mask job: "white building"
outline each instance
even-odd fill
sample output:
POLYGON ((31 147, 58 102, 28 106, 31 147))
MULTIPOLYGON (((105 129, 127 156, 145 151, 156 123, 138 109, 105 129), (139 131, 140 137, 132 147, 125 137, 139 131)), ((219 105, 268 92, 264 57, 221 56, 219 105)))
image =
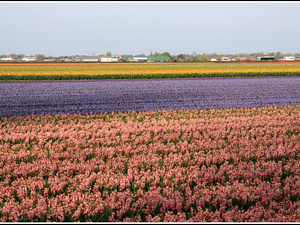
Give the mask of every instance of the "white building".
POLYGON ((101 57, 101 62, 111 62, 118 61, 118 57, 101 57))
POLYGON ((26 57, 22 58, 22 61, 28 62, 29 61, 35 61, 38 59, 35 57, 26 57))
POLYGON ((217 61, 217 59, 215 58, 211 58, 210 61, 217 61))
POLYGON ((283 61, 295 61, 295 57, 293 56, 287 56, 283 58, 283 61))
POLYGON ((136 56, 129 59, 131 61, 148 61, 148 57, 140 56, 136 56))
POLYGON ((222 56, 221 61, 231 61, 229 57, 223 57, 222 56))
POLYGON ((99 62, 101 59, 101 57, 95 56, 80 56, 80 61, 85 62, 99 62))
POLYGON ((81 60, 84 62, 98 62, 99 60, 100 59, 92 58, 86 58, 81 60))
POLYGON ((12 61, 14 59, 10 57, 5 57, 1 59, 4 61, 12 61))

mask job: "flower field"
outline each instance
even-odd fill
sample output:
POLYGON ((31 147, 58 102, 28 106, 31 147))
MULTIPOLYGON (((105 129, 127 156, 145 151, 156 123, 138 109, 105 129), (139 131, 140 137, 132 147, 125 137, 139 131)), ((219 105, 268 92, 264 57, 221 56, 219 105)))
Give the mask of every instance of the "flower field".
POLYGON ((135 63, 116 63, 112 64, 108 63, 67 63, 63 64, 55 63, 39 63, 17 64, 0 64, 0 81, 23 80, 88 80, 92 79, 96 80, 111 79, 138 79, 181 78, 187 78, 218 77, 243 77, 266 76, 300 76, 300 63, 295 62, 293 63, 157 63, 149 64, 145 63, 141 64, 135 63))
POLYGON ((294 77, 283 77, 227 78, 201 78, 179 79, 147 79, 125 80, 89 80, 67 81, 31 81, 9 82, 0 82, 0 117, 35 115, 48 115, 63 114, 67 113, 72 114, 76 113, 85 114, 91 112, 97 114, 101 113, 141 111, 176 110, 199 109, 212 109, 229 108, 278 106, 289 105, 300 105, 300 76, 294 77))
POLYGON ((53 115, 0 117, 0 221, 5 222, 23 221, 66 222, 78 221, 111 222, 184 222, 300 222, 300 106, 274 106, 274 107, 198 110, 176 110, 120 113, 84 114, 61 114, 53 115))

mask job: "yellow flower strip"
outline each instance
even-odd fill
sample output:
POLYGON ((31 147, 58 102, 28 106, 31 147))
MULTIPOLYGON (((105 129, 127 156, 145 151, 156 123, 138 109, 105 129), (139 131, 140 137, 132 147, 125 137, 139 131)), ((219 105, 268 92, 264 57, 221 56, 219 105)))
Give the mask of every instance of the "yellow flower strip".
POLYGON ((36 76, 43 75, 60 75, 64 76, 73 75, 87 75, 91 76, 96 75, 132 75, 143 74, 147 75, 154 74, 188 74, 195 73, 199 74, 224 73, 247 73, 251 72, 257 73, 272 72, 270 73, 283 72, 300 72, 300 63, 262 64, 258 63, 244 64, 200 64, 202 63, 196 64, 135 64, 130 64, 74 64, 67 65, 65 64, 53 64, 45 65, 47 64, 17 65, 0 65, 0 75, 8 75, 19 76, 32 75, 36 76))

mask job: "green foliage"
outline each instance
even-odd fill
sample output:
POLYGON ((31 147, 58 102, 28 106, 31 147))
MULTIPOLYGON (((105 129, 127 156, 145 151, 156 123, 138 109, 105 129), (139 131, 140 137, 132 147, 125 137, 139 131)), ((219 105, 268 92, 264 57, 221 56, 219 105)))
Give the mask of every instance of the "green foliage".
POLYGON ((164 52, 160 55, 165 56, 167 56, 171 58, 171 56, 169 52, 164 52))
POLYGON ((96 154, 95 156, 95 153, 91 154, 86 155, 85 160, 86 161, 90 160, 94 158, 95 158, 96 154))

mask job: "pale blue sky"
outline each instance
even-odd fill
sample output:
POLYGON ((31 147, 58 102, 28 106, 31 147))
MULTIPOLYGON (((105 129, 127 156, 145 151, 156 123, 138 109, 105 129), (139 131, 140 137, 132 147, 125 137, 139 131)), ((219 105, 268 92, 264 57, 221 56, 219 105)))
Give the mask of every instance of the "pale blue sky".
POLYGON ((294 2, 212 2, 89 2, 0 2, 0 54, 22 53, 28 55, 40 54, 56 56, 83 54, 104 54, 109 51, 113 53, 134 54, 149 54, 156 51, 161 53, 167 51, 174 55, 182 53, 190 54, 195 51, 197 53, 211 53, 215 52, 224 54, 266 52, 300 53, 300 1, 294 2))

